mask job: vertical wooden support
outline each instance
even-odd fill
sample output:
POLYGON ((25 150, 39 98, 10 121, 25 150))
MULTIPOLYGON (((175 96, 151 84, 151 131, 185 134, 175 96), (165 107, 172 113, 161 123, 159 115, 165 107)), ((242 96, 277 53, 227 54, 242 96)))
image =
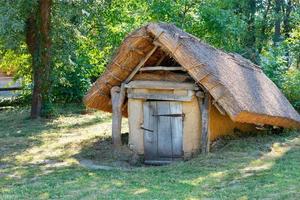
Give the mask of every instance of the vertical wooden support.
POLYGON ((125 88, 123 83, 121 86, 121 88, 118 86, 116 86, 112 87, 111 90, 112 110, 112 142, 115 147, 121 146, 121 133, 122 113, 122 105, 124 101, 125 97, 125 88))
POLYGON ((157 50, 158 46, 154 46, 150 52, 143 58, 123 83, 122 83, 121 88, 117 86, 112 87, 110 93, 111 91, 112 111, 112 142, 115 147, 117 147, 121 145, 121 132, 122 112, 122 105, 124 101, 125 97, 125 85, 124 83, 128 83, 146 62, 156 50, 157 50))
POLYGON ((209 123, 210 107, 211 99, 209 94, 206 90, 204 93, 204 97, 202 101, 201 108, 202 123, 202 127, 201 146, 201 151, 203 154, 207 154, 209 152, 210 142, 210 132, 209 123))

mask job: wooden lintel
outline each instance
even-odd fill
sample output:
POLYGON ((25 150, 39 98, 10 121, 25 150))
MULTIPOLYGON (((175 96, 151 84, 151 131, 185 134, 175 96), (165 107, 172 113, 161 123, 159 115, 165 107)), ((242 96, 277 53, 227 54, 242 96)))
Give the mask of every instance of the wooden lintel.
POLYGON ((210 124, 209 126, 210 110, 211 98, 208 92, 206 90, 204 93, 204 99, 202 100, 201 107, 201 118, 202 122, 201 141, 201 151, 203 154, 207 154, 210 150, 210 124))
POLYGON ((142 71, 186 71, 183 67, 179 66, 146 66, 148 67, 143 67, 139 70, 142 71))
POLYGON ((128 93, 128 98, 137 99, 144 99, 161 100, 179 101, 191 101, 193 96, 191 95, 194 93, 188 94, 190 95, 183 96, 172 94, 163 94, 145 93, 128 93))
POLYGON ((124 83, 128 83, 140 69, 153 54, 156 50, 157 50, 158 46, 154 46, 150 52, 143 58, 141 60, 139 63, 127 78, 124 82, 124 83))
POLYGON ((131 88, 144 89, 153 89, 164 90, 168 89, 172 90, 177 89, 198 90, 199 90, 199 87, 192 83, 182 83, 170 81, 132 81, 124 86, 127 88, 131 88))

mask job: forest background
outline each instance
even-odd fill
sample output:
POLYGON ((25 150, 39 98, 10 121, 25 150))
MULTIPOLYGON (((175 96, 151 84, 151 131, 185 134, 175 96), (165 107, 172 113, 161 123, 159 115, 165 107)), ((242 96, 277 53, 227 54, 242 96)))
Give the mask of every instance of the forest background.
POLYGON ((32 104, 31 117, 47 116, 53 112, 53 103, 81 102, 84 95, 96 79, 102 74, 116 49, 128 33, 141 26, 151 22, 163 22, 172 23, 208 43, 227 52, 236 52, 262 67, 267 76, 280 88, 298 111, 300 110, 300 5, 299 0, 162 0, 67 0, 1 0, 0 5, 0 71, 14 76, 16 80, 21 78, 23 87, 22 94, 18 99, 18 103, 32 104))

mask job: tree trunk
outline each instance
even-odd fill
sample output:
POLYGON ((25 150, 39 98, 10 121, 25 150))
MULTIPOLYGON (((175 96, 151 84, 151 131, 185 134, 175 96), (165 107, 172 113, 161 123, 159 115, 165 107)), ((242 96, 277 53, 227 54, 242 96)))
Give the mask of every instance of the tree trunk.
MULTIPOLYGON (((292 0, 287 0, 286 4, 285 5, 284 13, 283 22, 283 29, 284 39, 286 39, 290 38, 291 27, 290 22, 291 19, 290 18, 293 6, 292 4, 292 0)), ((291 61, 289 49, 286 45, 285 50, 285 58, 288 69, 289 68, 291 64, 291 61)))
POLYGON ((49 79, 51 67, 50 66, 50 49, 51 45, 50 30, 50 20, 51 8, 52 0, 39 0, 38 7, 36 13, 32 13, 27 21, 27 29, 26 40, 28 47, 29 51, 32 56, 33 82, 34 86, 32 95, 31 118, 35 118, 40 117, 45 106, 49 100, 49 87, 50 89, 49 79))
POLYGON ((267 3, 265 11, 263 15, 264 22, 263 22, 260 33, 260 39, 258 43, 258 47, 257 47, 259 55, 261 53, 265 42, 267 39, 267 34, 266 34, 268 26, 268 15, 270 10, 271 4, 271 0, 267 0, 267 2, 265 3, 267 3))
POLYGON ((293 6, 292 4, 292 0, 287 0, 284 11, 285 11, 283 21, 283 31, 285 38, 285 39, 290 37, 290 33, 291 29, 290 22, 291 19, 290 18, 293 6))
POLYGON ((277 43, 280 42, 281 38, 281 14, 280 9, 281 11, 282 0, 275 0, 275 15, 274 32, 274 39, 273 37, 274 46, 277 46, 277 43))
POLYGON ((255 26, 255 22, 256 4, 256 0, 249 0, 246 9, 248 19, 247 22, 247 34, 245 40, 245 44, 248 56, 252 61, 256 63, 258 62, 256 50, 256 36, 255 31, 256 33, 255 26))

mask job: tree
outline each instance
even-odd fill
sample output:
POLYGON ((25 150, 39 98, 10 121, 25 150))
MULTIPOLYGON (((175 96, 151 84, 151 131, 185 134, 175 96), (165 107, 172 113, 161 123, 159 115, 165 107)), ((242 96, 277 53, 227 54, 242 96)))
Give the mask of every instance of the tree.
POLYGON ((275 47, 281 40, 281 28, 282 16, 281 9, 283 2, 282 0, 275 0, 275 9, 274 7, 275 15, 274 32, 274 34, 273 41, 275 47))
MULTIPOLYGON (((25 54, 23 46, 27 45, 27 51, 31 56, 31 70, 24 72, 27 73, 32 73, 33 84, 32 101, 31 117, 35 118, 39 117, 49 101, 49 93, 50 83, 49 79, 51 68, 51 55, 50 51, 51 43, 50 32, 51 12, 52 0, 37 0, 33 1, 19 0, 4 0, 0 2, 0 43, 7 52, 12 52, 15 54, 25 54)), ((22 56, 26 59, 29 58, 22 56)))
MULTIPOLYGON (((261 65, 269 77, 281 88, 284 84, 286 71, 294 67, 299 68, 300 59, 299 52, 299 27, 300 15, 299 0, 163 0, 63 0, 31 0, 0 0, 0 57, 0 68, 7 68, 9 63, 16 63, 13 71, 19 75, 26 76, 26 84, 31 88, 34 81, 32 113, 37 116, 46 112, 49 102, 65 103, 70 102, 81 102, 83 96, 93 81, 101 75, 114 52, 127 34, 137 28, 150 22, 163 22, 172 23, 212 45, 228 52, 236 52, 261 65), (28 56, 32 64, 28 68, 28 56), (41 7, 42 3, 49 6, 41 7), (32 73, 33 77, 27 78, 32 73), (45 9, 42 13, 41 8, 45 9)), ((290 83, 296 76, 288 75, 290 83)), ((292 87, 285 87, 288 91, 292 87)))
POLYGON ((252 60, 253 62, 257 63, 258 61, 256 50, 256 19, 255 15, 257 12, 257 0, 247 0, 243 2, 242 7, 242 11, 246 18, 247 28, 247 34, 245 35, 243 43, 244 43, 246 52, 246 56, 252 60))
POLYGON ((261 2, 261 12, 262 12, 261 16, 262 16, 260 20, 260 26, 256 29, 259 29, 260 30, 258 34, 257 48, 259 55, 262 51, 264 46, 265 46, 265 42, 268 41, 268 36, 267 32, 269 32, 269 29, 268 31, 270 17, 269 16, 271 8, 271 1, 273 0, 266 0, 266 2, 262 1, 261 2))
POLYGON ((51 46, 50 29, 50 24, 51 8, 52 0, 39 0, 37 8, 31 12, 27 20, 26 37, 26 42, 30 53, 32 58, 33 80, 33 84, 34 84, 32 97, 31 112, 31 118, 36 118, 40 116, 42 111, 46 106, 49 101, 49 95, 50 83, 49 78, 51 70, 51 57, 50 50, 51 46))

